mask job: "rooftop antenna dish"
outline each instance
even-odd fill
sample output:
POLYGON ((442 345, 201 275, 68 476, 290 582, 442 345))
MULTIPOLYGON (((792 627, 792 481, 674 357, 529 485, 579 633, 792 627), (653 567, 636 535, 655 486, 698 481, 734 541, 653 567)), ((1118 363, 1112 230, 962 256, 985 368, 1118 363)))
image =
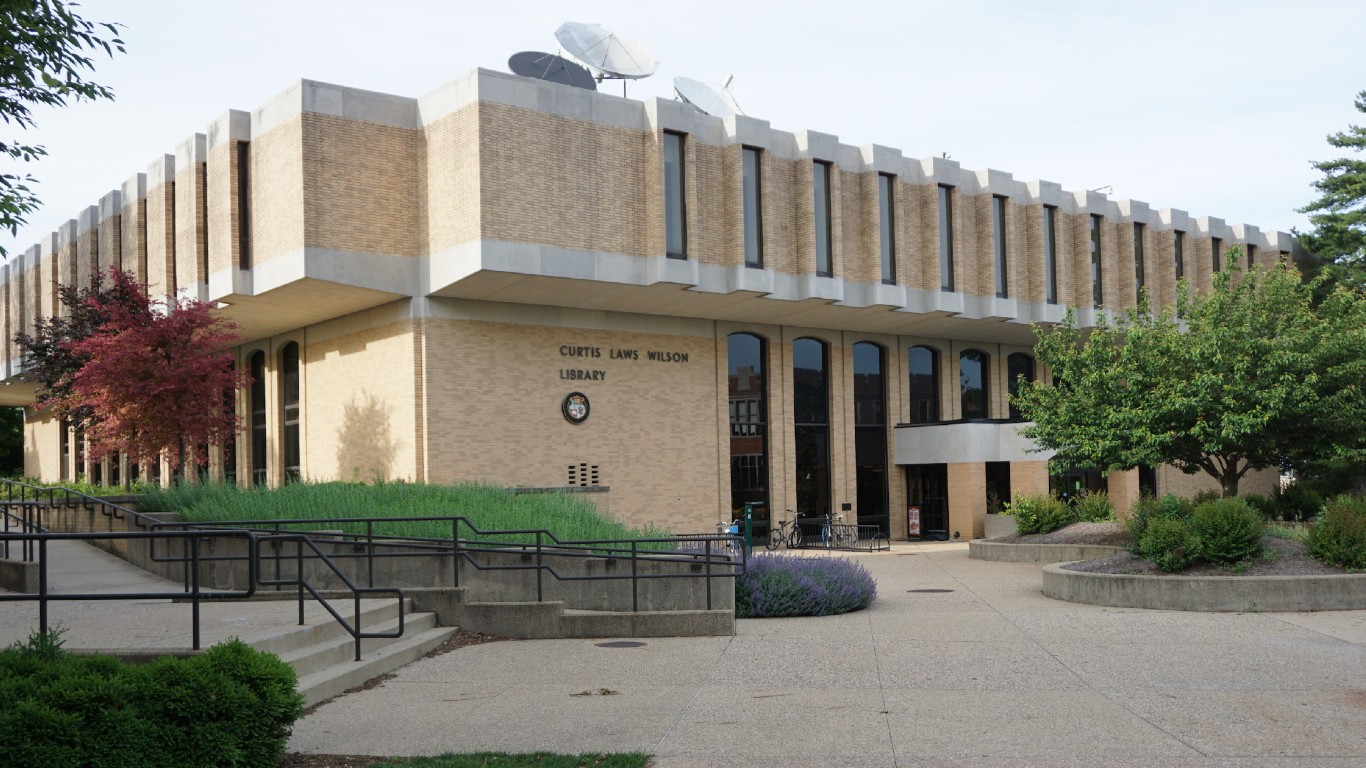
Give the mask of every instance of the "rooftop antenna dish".
POLYGON ((728 76, 723 86, 717 86, 683 77, 675 77, 673 81, 675 92, 685 102, 691 104, 707 114, 720 117, 745 114, 727 88, 734 76, 728 76))
POLYGON ((593 91, 597 90, 597 82, 591 72, 583 66, 555 54, 536 51, 522 51, 511 56, 508 61, 509 68, 517 75, 571 86, 593 91))
POLYGON ((600 82, 604 79, 623 79, 623 97, 626 92, 625 80, 645 78, 655 73, 659 64, 658 59, 644 46, 634 41, 620 37, 600 25, 576 22, 566 22, 556 30, 555 37, 569 54, 592 70, 596 79, 600 82))

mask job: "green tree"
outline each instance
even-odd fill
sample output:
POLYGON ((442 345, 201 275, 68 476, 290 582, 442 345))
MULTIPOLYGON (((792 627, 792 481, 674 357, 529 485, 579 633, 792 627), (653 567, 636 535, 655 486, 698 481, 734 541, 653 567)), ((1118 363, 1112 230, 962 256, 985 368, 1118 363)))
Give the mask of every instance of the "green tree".
MULTIPOLYGON (((1306 233, 1296 233, 1301 245, 1325 261, 1323 272, 1332 283, 1343 283, 1366 290, 1366 160, 1345 157, 1312 163, 1313 167, 1325 175, 1313 184, 1321 196, 1300 211, 1308 214, 1314 229, 1306 233)), ((1326 139, 1332 147, 1360 152, 1366 148, 1366 127, 1350 125, 1347 131, 1330 134, 1326 139)), ((1366 89, 1356 96, 1355 108, 1366 114, 1366 89)))
POLYGON ((1033 423, 1021 432, 1041 447, 1057 451, 1053 461, 1060 469, 1085 468, 1116 470, 1170 463, 1190 475, 1202 470, 1219 481, 1225 496, 1236 496, 1240 479, 1250 471, 1273 467, 1298 468, 1327 458, 1360 459, 1366 456, 1366 295, 1340 286, 1316 302, 1314 284, 1306 284, 1292 267, 1279 266, 1243 274, 1237 263, 1242 253, 1233 247, 1208 297, 1192 295, 1184 280, 1178 288, 1179 319, 1169 306, 1154 314, 1146 304, 1088 331, 1078 328, 1071 313, 1052 331, 1036 326, 1038 360, 1054 373, 1055 387, 1035 381, 1011 400, 1033 423))
MULTIPOLYGON (((64 106, 70 101, 112 99, 112 91, 107 87, 84 79, 95 69, 89 52, 102 50, 108 55, 125 50, 115 24, 85 21, 61 0, 0 0, 0 119, 22 130, 34 127, 31 106, 64 106)), ((0 225, 13 233, 40 204, 29 185, 37 181, 29 174, 0 172, 0 225)), ((47 154, 41 145, 25 143, 22 139, 0 138, 0 155, 26 164, 47 154)), ((6 255, 4 247, 0 246, 0 256, 6 255)))
POLYGON ((24 437, 24 422, 23 409, 15 407, 0 407, 0 477, 16 478, 22 476, 24 467, 23 449, 24 437))

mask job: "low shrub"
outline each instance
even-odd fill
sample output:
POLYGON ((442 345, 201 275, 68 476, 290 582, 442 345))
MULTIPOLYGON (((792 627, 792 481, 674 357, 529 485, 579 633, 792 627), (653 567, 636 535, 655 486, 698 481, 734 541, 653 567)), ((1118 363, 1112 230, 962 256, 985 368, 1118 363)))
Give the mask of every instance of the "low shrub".
POLYGON ((1115 511, 1112 503, 1107 493, 1103 491, 1093 492, 1087 491, 1077 498, 1073 506, 1075 518, 1083 522, 1103 522, 1113 520, 1115 511))
POLYGON ((1016 528, 1018 534, 1048 533, 1076 521, 1074 510, 1065 503, 1056 497, 1048 495, 1018 495, 1010 505, 1010 514, 1016 518, 1016 528))
POLYGON ((761 554, 750 558, 746 573, 736 579, 736 616, 740 618, 835 615, 865 608, 876 598, 876 583, 864 567, 852 561, 838 558, 813 558, 785 555, 761 554))
POLYGON ((163 658, 147 665, 130 665, 108 656, 73 656, 61 650, 58 635, 48 632, 0 652, 0 709, 0 752, 9 766, 93 765, 168 768, 175 766, 239 766, 245 768, 277 768, 293 724, 303 711, 294 671, 278 658, 252 649, 236 639, 188 659, 163 658))
POLYGON ((1204 503, 1217 500, 1223 497, 1221 491, 1212 489, 1197 492, 1191 499, 1192 506, 1197 506, 1204 503))
POLYGON ((1154 519, 1166 519, 1189 520, 1194 510, 1193 504, 1172 494, 1167 494, 1162 497, 1142 496, 1135 502, 1125 522, 1126 527, 1130 535, 1132 552, 1141 556, 1140 545, 1149 526, 1154 519))
POLYGON ((1159 516, 1150 519, 1138 544, 1138 555, 1151 561, 1164 571, 1169 572, 1181 570, 1194 563, 1200 556, 1201 542, 1188 521, 1180 518, 1159 516))
POLYGON ((1238 498, 1257 511, 1264 521, 1271 522, 1281 519, 1281 512, 1274 498, 1255 493, 1239 496, 1238 498))
POLYGON ((1201 547, 1200 554, 1209 562, 1222 565, 1229 565, 1259 555, 1263 549, 1261 541, 1265 529, 1265 525, 1259 512, 1245 501, 1237 498, 1223 498, 1196 506, 1190 521, 1191 530, 1199 538, 1201 547))
POLYGON ((1310 529, 1307 539, 1307 548, 1311 556, 1327 564, 1355 570, 1366 570, 1366 497, 1338 496, 1329 501, 1310 529))
POLYGON ((1324 500, 1318 492, 1303 484, 1296 482, 1279 489, 1275 495, 1275 501, 1281 516, 1284 520, 1297 522, 1310 520, 1318 515, 1324 504, 1324 500))

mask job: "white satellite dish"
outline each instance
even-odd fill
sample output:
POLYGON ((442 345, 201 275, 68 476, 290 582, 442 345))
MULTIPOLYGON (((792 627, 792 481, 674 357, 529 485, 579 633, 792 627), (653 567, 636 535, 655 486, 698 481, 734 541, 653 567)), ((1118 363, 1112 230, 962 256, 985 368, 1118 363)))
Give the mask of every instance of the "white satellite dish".
POLYGON ((658 69, 659 61, 651 52, 639 43, 619 37, 600 25, 575 22, 566 22, 556 29, 555 36, 566 51, 594 71, 599 79, 638 79, 650 76, 658 69))
POLYGON ((675 91, 682 100, 695 106, 702 111, 710 115, 722 117, 745 114, 728 90, 723 86, 717 86, 683 77, 675 77, 673 81, 675 91))

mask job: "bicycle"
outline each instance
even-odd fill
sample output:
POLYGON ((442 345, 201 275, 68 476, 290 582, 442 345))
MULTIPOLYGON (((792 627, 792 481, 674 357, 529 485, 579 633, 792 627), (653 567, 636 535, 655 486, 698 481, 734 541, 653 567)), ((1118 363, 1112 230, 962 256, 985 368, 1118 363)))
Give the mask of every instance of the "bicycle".
POLYGON ((826 520, 822 529, 822 543, 828 547, 832 546, 844 548, 853 548, 857 541, 856 527, 843 522, 844 518, 843 514, 836 515, 832 512, 826 514, 826 520))
POLYGON ((729 523, 721 522, 717 524, 718 535, 730 537, 721 543, 722 551, 732 557, 742 556, 744 547, 744 540, 740 532, 740 520, 736 519, 729 523))
POLYGON ((791 550, 802 546, 803 540, 800 528, 797 524, 795 510, 789 509, 788 513, 792 515, 793 520, 779 520, 777 528, 771 529, 767 544, 767 549, 775 550, 784 545, 791 550))

